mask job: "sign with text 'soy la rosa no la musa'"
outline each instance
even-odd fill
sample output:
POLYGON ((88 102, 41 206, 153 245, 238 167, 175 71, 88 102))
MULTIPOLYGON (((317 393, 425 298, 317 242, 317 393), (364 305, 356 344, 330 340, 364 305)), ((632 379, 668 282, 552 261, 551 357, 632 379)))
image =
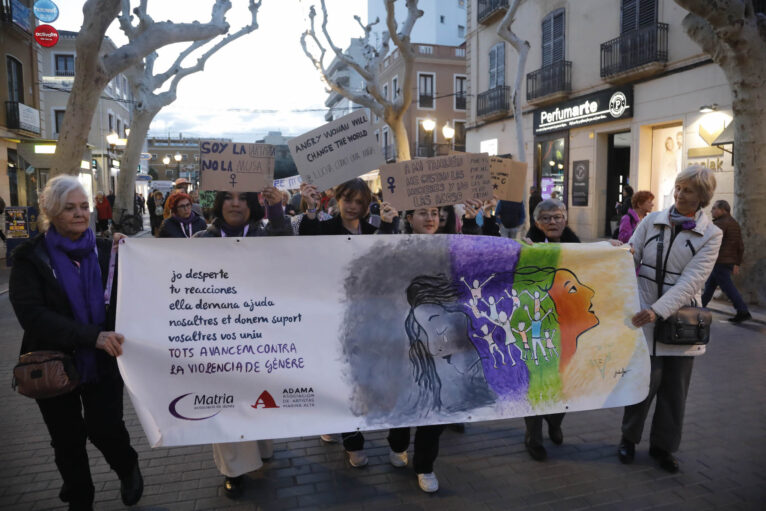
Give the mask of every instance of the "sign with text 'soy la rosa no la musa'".
POLYGON ((649 356, 642 330, 631 327, 629 319, 640 308, 632 256, 606 243, 525 245, 500 237, 447 235, 392 235, 388 236, 348 236, 172 239, 128 239, 120 246, 116 330, 125 335, 122 354, 117 360, 124 382, 152 447, 306 436, 320 433, 487 420, 629 405, 643 400, 648 392, 649 356))
POLYGON ((200 140, 200 186, 202 190, 216 191, 259 192, 268 186, 273 186, 275 154, 274 146, 269 144, 242 143, 216 140, 200 140))
POLYGON ((456 153, 448 156, 425 158, 383 165, 380 169, 380 176, 384 199, 399 211, 425 207, 433 207, 463 203, 469 199, 488 200, 492 198, 492 186, 489 157, 485 154, 465 153, 456 153))
POLYGON ((291 139, 288 144, 292 156, 303 182, 316 186, 320 192, 379 168, 385 162, 379 144, 372 131, 368 111, 364 109, 352 113, 326 124, 321 127, 291 139))

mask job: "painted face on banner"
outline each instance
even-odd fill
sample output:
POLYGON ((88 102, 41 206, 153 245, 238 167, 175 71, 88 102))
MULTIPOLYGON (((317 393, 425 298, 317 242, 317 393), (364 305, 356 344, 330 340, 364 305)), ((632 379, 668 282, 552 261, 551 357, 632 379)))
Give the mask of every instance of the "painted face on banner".
POLYGON ((250 210, 247 201, 247 197, 245 193, 227 193, 222 205, 222 213, 224 221, 230 226, 237 227, 245 225, 250 220, 250 210))
POLYGON ((440 226, 439 208, 421 208, 414 210, 412 214, 408 215, 407 219, 411 227, 414 234, 434 234, 440 226))
POLYGON ((437 304, 421 304, 414 309, 415 318, 426 333, 428 350, 433 357, 446 357, 465 350, 473 350, 474 348, 467 335, 468 317, 461 311, 454 311, 437 304))
POLYGON ((599 321, 592 309, 592 299, 594 295, 593 289, 583 285, 571 271, 563 269, 556 271, 551 289, 549 293, 556 306, 560 324, 572 325, 575 330, 579 333, 598 325, 599 321))

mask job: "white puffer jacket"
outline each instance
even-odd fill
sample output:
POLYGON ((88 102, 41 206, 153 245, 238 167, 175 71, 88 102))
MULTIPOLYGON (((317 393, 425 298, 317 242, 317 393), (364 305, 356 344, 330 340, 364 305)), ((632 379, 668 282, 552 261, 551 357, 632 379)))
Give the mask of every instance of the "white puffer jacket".
MULTIPOLYGON (((634 250, 634 258, 638 271, 638 286, 642 310, 650 307, 659 317, 666 318, 683 306, 694 305, 701 306, 701 292, 714 266, 722 240, 722 233, 701 209, 697 212, 695 218, 696 226, 690 230, 683 230, 673 239, 673 229, 669 220, 670 208, 662 211, 651 213, 640 222, 629 241, 634 250), (663 259, 666 269, 662 295, 658 300, 656 277, 657 243, 661 231, 664 235, 663 259)), ((704 354, 705 345, 669 345, 653 341, 654 322, 643 327, 650 354, 660 356, 692 356, 704 354)))

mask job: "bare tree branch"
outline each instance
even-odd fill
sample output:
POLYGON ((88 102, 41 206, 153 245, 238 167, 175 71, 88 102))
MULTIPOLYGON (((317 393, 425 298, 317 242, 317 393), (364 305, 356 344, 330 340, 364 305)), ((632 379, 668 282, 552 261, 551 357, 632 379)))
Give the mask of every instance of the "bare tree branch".
POLYGON ((497 33, 500 37, 509 42, 516 51, 518 55, 518 59, 512 97, 516 127, 517 147, 519 161, 526 161, 524 142, 524 135, 522 118, 521 99, 520 92, 527 59, 530 48, 529 42, 522 39, 513 32, 512 27, 516 13, 520 5, 523 0, 514 0, 511 4, 497 28, 497 33))

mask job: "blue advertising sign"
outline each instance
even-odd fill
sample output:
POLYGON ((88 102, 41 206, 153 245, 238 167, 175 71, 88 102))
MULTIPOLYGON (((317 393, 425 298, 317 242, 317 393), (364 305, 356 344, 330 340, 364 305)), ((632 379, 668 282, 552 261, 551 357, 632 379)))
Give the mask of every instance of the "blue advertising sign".
POLYGON ((27 32, 30 31, 31 26, 30 21, 30 9, 18 0, 11 0, 12 22, 27 32))
POLYGON ((41 21, 45 23, 50 23, 55 21, 59 15, 59 7, 51 0, 37 0, 34 4, 33 9, 35 16, 41 21))

